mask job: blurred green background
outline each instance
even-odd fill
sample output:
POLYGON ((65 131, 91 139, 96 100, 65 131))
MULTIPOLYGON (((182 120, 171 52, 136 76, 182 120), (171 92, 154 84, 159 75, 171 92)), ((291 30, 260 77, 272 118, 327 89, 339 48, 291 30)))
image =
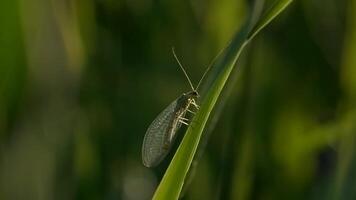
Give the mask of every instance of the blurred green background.
MULTIPOLYGON (((145 168, 141 162, 141 145, 147 127, 162 109, 182 93, 189 90, 189 86, 171 54, 171 47, 175 45, 176 51, 195 84, 210 62, 227 43, 245 20, 251 1, 241 0, 190 0, 186 1, 134 0, 1 0, 0 5, 0 199, 116 199, 133 200, 150 199, 168 164, 172 154, 159 167, 152 169, 145 168)), ((261 199, 356 199, 356 63, 356 0, 296 0, 269 26, 259 34, 243 54, 229 98, 210 136, 204 153, 198 164, 196 175, 188 188, 184 199, 261 199)), ((274 1, 265 1, 267 6, 274 1)))

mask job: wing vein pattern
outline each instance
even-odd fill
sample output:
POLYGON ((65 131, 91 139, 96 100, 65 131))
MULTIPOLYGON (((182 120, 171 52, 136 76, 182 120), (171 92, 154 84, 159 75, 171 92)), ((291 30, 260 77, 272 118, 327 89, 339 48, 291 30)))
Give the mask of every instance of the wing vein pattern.
MULTIPOLYGON (((149 167, 157 165, 166 155, 171 145, 170 146, 171 141, 167 141, 173 137, 169 134, 174 134, 172 129, 173 123, 178 119, 175 119, 177 112, 178 98, 174 101, 156 117, 156 119, 152 122, 147 131, 144 138, 142 152, 142 156, 144 165, 149 167)), ((177 126, 176 129, 179 128, 180 122, 177 126)))

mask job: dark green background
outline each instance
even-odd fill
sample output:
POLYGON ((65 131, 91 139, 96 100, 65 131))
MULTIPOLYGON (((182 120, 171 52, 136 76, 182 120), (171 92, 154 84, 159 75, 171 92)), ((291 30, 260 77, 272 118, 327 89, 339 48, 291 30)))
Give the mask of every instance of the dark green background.
MULTIPOLYGON (((149 199, 169 163, 171 155, 157 168, 151 169, 145 168, 141 162, 141 145, 147 127, 160 111, 182 93, 190 89, 188 83, 176 63, 171 53, 171 47, 175 46, 177 53, 195 84, 211 61, 228 42, 244 21, 248 13, 250 1, 238 0, 193 0, 187 1, 167 0, 1 0, 0 5, 0 199, 121 199, 134 200, 149 199)), ((256 37, 243 54, 228 101, 211 134, 205 151, 197 167, 197 172, 183 199, 255 199, 264 200, 287 199, 356 199, 356 151, 354 147, 356 140, 356 4, 355 0, 296 0, 279 16, 256 37)), ((274 1, 270 0, 264 4, 268 7, 274 1)))

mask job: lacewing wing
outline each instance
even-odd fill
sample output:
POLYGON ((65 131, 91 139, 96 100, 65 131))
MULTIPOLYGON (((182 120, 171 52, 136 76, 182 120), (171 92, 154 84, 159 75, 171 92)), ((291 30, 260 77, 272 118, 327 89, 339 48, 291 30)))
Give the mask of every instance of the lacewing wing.
POLYGON ((182 123, 188 125, 186 120, 184 117, 188 109, 191 104, 197 108, 198 107, 195 102, 195 100, 198 96, 197 92, 194 90, 190 92, 182 95, 174 101, 156 117, 156 119, 152 122, 147 131, 144 138, 142 148, 142 158, 143 164, 147 167, 153 167, 159 164, 165 157, 168 153, 174 141, 176 134, 177 130, 181 127, 182 123))

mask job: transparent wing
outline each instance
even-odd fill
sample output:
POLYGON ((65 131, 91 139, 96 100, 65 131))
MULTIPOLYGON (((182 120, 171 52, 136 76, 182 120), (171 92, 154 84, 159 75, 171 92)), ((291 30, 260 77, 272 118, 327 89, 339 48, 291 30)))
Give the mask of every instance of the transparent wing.
POLYGON ((175 100, 165 109, 161 112, 151 124, 148 129, 145 135, 142 148, 142 158, 144 166, 151 167, 157 165, 167 154, 169 149, 166 144, 168 138, 169 131, 172 125, 177 107, 177 100, 175 100))

